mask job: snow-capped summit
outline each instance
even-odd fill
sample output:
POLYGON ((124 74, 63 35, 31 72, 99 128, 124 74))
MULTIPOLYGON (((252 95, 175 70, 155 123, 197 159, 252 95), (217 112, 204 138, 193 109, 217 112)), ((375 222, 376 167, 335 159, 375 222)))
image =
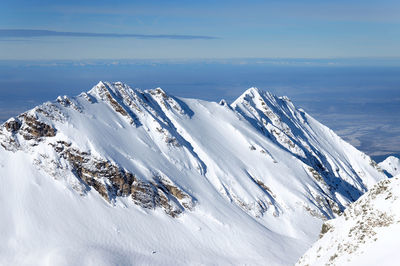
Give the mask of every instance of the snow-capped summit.
POLYGON ((318 236, 319 229, 324 220, 338 216, 346 206, 358 198, 378 181, 387 177, 369 157, 341 139, 332 131, 295 106, 287 97, 279 97, 255 88, 249 89, 229 106, 225 101, 219 103, 173 97, 160 88, 149 90, 133 89, 121 82, 100 82, 90 90, 75 97, 62 96, 53 102, 47 102, 4 123, 0 128, 0 210, 5 218, 0 221, 0 264, 57 264, 61 261, 67 264, 84 264, 89 261, 100 262, 107 265, 141 263, 166 264, 265 264, 293 264, 318 236))
POLYGON ((387 174, 391 177, 398 175, 400 175, 400 159, 396 157, 392 156, 388 156, 386 159, 378 164, 387 174))

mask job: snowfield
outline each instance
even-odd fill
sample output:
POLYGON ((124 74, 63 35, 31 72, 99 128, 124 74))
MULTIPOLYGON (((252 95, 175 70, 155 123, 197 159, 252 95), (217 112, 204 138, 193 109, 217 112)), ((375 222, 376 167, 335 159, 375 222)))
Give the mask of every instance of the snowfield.
POLYGON ((393 156, 389 156, 383 161, 378 164, 390 177, 398 175, 400 175, 400 159, 393 156))
POLYGON ((0 128, 0 209, 2 216, 0 223, 0 265, 137 265, 144 264, 167 265, 244 265, 293 265, 318 237, 323 222, 341 214, 346 207, 379 181, 387 178, 379 166, 366 155, 344 141, 331 130, 314 119, 304 111, 297 109, 287 97, 279 97, 251 87, 230 105, 223 101, 219 103, 173 97, 159 88, 145 91, 134 89, 120 82, 100 82, 89 91, 76 97, 63 96, 52 102, 48 102, 7 121, 0 128))
POLYGON ((299 261, 296 265, 389 265, 398 265, 400 257, 398 250, 400 242, 398 237, 400 233, 400 175, 393 178, 384 180, 380 182, 358 200, 347 208, 341 216, 335 219, 325 222, 322 232, 322 238, 315 243, 299 261))

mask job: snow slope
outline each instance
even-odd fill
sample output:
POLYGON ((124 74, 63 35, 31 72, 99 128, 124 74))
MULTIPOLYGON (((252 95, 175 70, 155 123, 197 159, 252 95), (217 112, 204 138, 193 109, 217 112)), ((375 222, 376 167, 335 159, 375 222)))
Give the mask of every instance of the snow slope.
POLYGON ((393 156, 389 156, 383 161, 378 164, 390 177, 395 176, 400 174, 400 159, 393 156))
POLYGON ((82 265, 159 264, 216 264, 289 265, 294 263, 318 237, 319 229, 324 220, 335 217, 379 180, 386 178, 378 166, 366 155, 354 148, 302 110, 298 110, 287 97, 277 97, 254 88, 248 89, 232 104, 177 98, 169 95, 160 89, 142 91, 121 83, 100 82, 89 91, 73 98, 59 97, 53 102, 48 102, 7 121, 0 127, 0 210, 5 218, 0 220, 0 264, 82 265))
POLYGON ((400 242, 398 237, 400 233, 400 175, 393 178, 381 181, 354 203, 349 206, 340 217, 328 221, 324 223, 321 234, 322 238, 315 243, 298 262, 297 265, 398 265, 400 257, 398 250, 400 242))

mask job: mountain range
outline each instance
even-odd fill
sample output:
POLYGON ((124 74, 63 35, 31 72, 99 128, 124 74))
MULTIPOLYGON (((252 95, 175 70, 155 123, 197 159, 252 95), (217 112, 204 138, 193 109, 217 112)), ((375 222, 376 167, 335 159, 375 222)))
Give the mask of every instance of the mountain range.
POLYGON ((4 217, 0 221, 0 264, 27 265, 106 265, 151 264, 167 265, 208 264, 293 265, 319 237, 321 229, 336 227, 327 220, 345 219, 351 210, 345 209, 380 181, 385 185, 387 166, 378 165, 368 156, 355 148, 301 109, 296 108, 288 97, 278 97, 256 88, 249 88, 231 104, 221 99, 220 103, 174 97, 159 88, 151 90, 134 89, 121 82, 100 82, 90 90, 74 97, 62 96, 51 102, 47 102, 8 120, 0 128, 0 210, 4 217))

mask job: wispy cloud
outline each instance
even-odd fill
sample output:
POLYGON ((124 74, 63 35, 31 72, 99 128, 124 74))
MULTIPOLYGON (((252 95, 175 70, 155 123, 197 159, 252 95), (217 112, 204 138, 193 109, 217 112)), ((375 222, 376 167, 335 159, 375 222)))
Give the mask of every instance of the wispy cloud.
POLYGON ((95 37, 100 38, 126 38, 149 39, 164 39, 185 40, 189 40, 198 39, 209 40, 216 39, 218 38, 213 36, 197 35, 190 35, 168 34, 130 34, 108 33, 102 33, 80 32, 68 32, 60 31, 44 30, 22 29, 0 29, 0 38, 27 38, 50 37, 95 37))
POLYGON ((30 39, 22 38, 11 38, 13 39, 6 38, 2 38, 0 35, 0 42, 25 42, 30 41, 30 39))
MULTIPOLYGON (((208 4, 197 3, 183 4, 183 3, 167 5, 161 9, 154 7, 154 3, 144 3, 140 5, 136 4, 127 4, 123 5, 107 4, 85 5, 81 4, 77 5, 73 3, 60 5, 55 5, 46 7, 49 11, 64 14, 104 15, 133 16, 150 16, 177 17, 215 18, 232 19, 241 23, 249 18, 246 14, 252 14, 251 18, 258 17, 264 19, 293 19, 325 21, 338 22, 338 21, 367 22, 399 22, 399 14, 400 6, 395 1, 389 0, 383 0, 379 2, 358 0, 348 4, 345 0, 338 1, 324 2, 311 0, 297 3, 296 1, 257 1, 249 5, 241 1, 229 1, 229 6, 223 1, 213 4, 213 8, 210 8, 208 4)), ((261 20, 256 20, 258 24, 261 20)))

